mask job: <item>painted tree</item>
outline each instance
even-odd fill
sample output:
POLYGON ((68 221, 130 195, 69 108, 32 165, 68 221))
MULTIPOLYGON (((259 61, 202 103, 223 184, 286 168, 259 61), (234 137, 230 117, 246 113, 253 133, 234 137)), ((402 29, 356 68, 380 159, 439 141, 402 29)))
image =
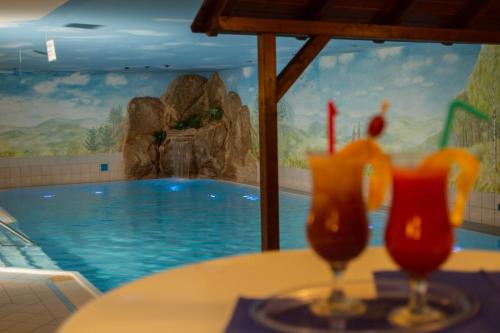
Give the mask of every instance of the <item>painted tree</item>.
POLYGON ((277 113, 278 119, 278 123, 282 123, 293 126, 295 119, 295 114, 294 110, 289 104, 286 100, 281 100, 278 104, 277 113))
POLYGON ((103 124, 105 125, 100 126, 98 130, 98 139, 100 150, 103 152, 110 152, 113 150, 114 144, 113 131, 112 127, 108 124, 103 124))
POLYGON ((123 113, 122 107, 120 105, 116 107, 112 107, 108 116, 107 123, 111 128, 113 144, 113 148, 118 150, 120 149, 123 133, 123 128, 125 120, 123 113))
POLYGON ((454 124, 454 135, 460 145, 469 148, 481 161, 481 165, 480 174, 476 183, 476 190, 490 192, 500 192, 500 178, 498 175, 498 161, 500 158, 499 152, 496 148, 496 141, 500 136, 500 131, 496 130, 499 125, 500 117, 494 117, 497 111, 497 106, 500 102, 500 89, 498 89, 500 72, 500 47, 495 45, 483 45, 477 59, 473 70, 469 77, 466 89, 461 93, 458 97, 490 116, 493 120, 489 122, 480 120, 466 112, 457 112, 454 124))
POLYGON ((90 152, 93 153, 97 152, 98 148, 98 133, 97 129, 93 128, 87 132, 87 135, 84 144, 85 148, 90 152))

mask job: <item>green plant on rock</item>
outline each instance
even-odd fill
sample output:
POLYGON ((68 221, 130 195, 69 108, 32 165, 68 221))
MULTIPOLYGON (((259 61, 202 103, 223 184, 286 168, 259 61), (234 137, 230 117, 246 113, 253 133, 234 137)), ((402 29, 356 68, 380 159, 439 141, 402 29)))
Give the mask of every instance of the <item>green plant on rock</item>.
POLYGON ((166 138, 166 131, 164 130, 160 130, 153 133, 154 140, 154 144, 158 147, 163 143, 166 138))
POLYGON ((155 164, 155 168, 157 176, 160 176, 164 174, 163 171, 161 160, 162 160, 162 156, 160 148, 167 136, 167 134, 165 130, 158 130, 153 133, 153 142, 155 146, 156 157, 155 164))
POLYGON ((219 121, 222 119, 223 115, 223 110, 219 108, 210 108, 206 113, 209 120, 210 121, 219 121))
POLYGON ((181 130, 192 128, 198 129, 202 126, 202 122, 200 116, 196 115, 193 115, 183 120, 179 120, 175 123, 173 127, 176 129, 181 130))

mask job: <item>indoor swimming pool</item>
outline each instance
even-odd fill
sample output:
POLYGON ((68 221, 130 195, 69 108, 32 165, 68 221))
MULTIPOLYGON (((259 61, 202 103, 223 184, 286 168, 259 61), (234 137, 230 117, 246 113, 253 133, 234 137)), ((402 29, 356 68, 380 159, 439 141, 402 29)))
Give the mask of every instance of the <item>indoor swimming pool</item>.
MULTIPOLYGON (((193 180, 163 179, 23 188, 0 192, 0 205, 19 221, 14 225, 27 235, 37 246, 27 246, 11 239, 2 239, 2 253, 0 257, 5 265, 54 269, 55 265, 63 270, 78 271, 103 292, 151 273, 182 265, 223 256, 260 251, 259 190, 255 187, 213 180, 197 179, 193 180), (16 252, 18 259, 12 259, 16 252)), ((309 207, 310 196, 281 192, 280 199, 281 229, 281 246, 285 249, 307 247, 304 226, 309 207)), ((457 230, 456 250, 462 248, 500 250, 500 237, 464 230, 457 230)), ((371 245, 380 245, 387 211, 382 210, 370 214, 371 245)))

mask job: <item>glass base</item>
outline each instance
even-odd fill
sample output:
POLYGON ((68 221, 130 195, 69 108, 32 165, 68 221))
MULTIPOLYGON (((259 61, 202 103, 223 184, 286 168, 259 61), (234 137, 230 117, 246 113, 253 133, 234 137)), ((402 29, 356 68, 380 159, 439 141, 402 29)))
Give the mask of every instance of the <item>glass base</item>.
POLYGON ((446 315, 441 311, 430 306, 425 306, 422 311, 418 312, 411 311, 408 306, 404 306, 394 309, 389 315, 389 322, 397 326, 410 328, 411 327, 416 327, 440 321, 445 319, 446 315))
POLYGON ((310 305, 310 309, 315 315, 325 317, 339 316, 344 317, 351 317, 358 316, 362 314, 366 311, 366 306, 363 302, 356 299, 347 298, 343 297, 342 299, 334 300, 329 299, 319 300, 315 302, 310 305))
POLYGON ((406 333, 410 332, 429 333, 455 325, 475 315, 480 307, 478 301, 460 290, 447 285, 434 282, 430 282, 428 286, 428 304, 444 315, 440 319, 430 322, 426 321, 419 326, 405 327, 391 321, 389 317, 394 316, 397 312, 408 304, 408 283, 406 279, 367 279, 369 280, 347 281, 344 285, 343 301, 335 303, 330 302, 336 297, 332 294, 331 283, 302 287, 281 292, 269 298, 255 301, 249 309, 250 315, 258 324, 279 332, 294 333, 329 333, 333 332, 356 333, 406 333), (341 315, 350 311, 351 315, 341 315), (363 312, 357 316, 353 314, 363 312))

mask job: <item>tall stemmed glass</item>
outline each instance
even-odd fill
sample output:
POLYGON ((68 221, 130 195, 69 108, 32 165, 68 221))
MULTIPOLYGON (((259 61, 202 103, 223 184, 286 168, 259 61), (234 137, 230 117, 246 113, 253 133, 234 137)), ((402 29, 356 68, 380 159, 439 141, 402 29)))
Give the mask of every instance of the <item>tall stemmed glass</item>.
POLYGON ((445 314, 427 304, 427 278, 429 274, 440 266, 448 257, 452 250, 454 240, 452 227, 461 225, 463 210, 469 192, 473 185, 479 171, 479 163, 476 158, 463 149, 453 148, 448 148, 432 154, 426 157, 416 166, 408 167, 409 159, 399 156, 399 160, 393 159, 392 173, 393 177, 393 196, 390 214, 385 234, 385 242, 390 255, 394 260, 407 274, 410 280, 410 295, 408 305, 395 309, 389 316, 389 320, 396 325, 406 327, 413 327, 444 319, 445 314), (459 170, 456 182, 456 197, 454 207, 448 213, 447 188, 449 172, 455 164, 459 170))
POLYGON ((334 278, 334 282, 331 294, 328 298, 312 304, 312 310, 316 315, 331 316, 351 316, 361 314, 366 310, 363 303, 357 300, 346 297, 339 278, 349 262, 360 254, 368 243, 369 231, 365 205, 362 192, 363 177, 367 165, 371 165, 371 170, 368 199, 368 209, 374 209, 380 206, 384 198, 390 179, 390 166, 388 158, 372 139, 355 141, 336 154, 311 154, 309 158, 313 186, 312 197, 312 203, 307 223, 307 234, 310 244, 315 252, 330 265, 334 278))

